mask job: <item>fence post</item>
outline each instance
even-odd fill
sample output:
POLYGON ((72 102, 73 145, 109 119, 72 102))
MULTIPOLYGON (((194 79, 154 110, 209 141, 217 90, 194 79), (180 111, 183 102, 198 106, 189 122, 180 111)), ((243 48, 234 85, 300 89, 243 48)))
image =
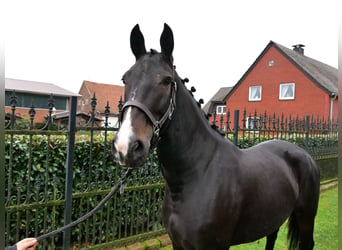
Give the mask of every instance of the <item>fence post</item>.
POLYGON ((123 105, 122 96, 120 96, 120 99, 118 105, 119 114, 118 119, 118 128, 122 127, 121 126, 121 122, 122 112, 123 105))
POLYGON ((214 111, 213 116, 212 126, 215 127, 216 125, 216 111, 214 111))
MULTIPOLYGON (((76 127, 76 120, 77 98, 75 95, 70 98, 70 111, 69 115, 68 134, 68 145, 66 165, 66 173, 65 196, 64 225, 70 224, 71 220, 72 195, 73 179, 73 172, 74 150, 75 137, 76 127)), ((71 229, 64 230, 63 239, 63 249, 65 250, 70 249, 70 239, 71 229)))
POLYGON ((239 116, 239 110, 235 110, 234 113, 234 121, 233 136, 233 141, 234 145, 236 145, 237 147, 238 141, 238 132, 239 116))
POLYGON ((229 132, 230 130, 230 111, 228 108, 227 112, 226 121, 226 132, 229 132))
POLYGON ((308 149, 309 133, 310 127, 310 116, 308 116, 310 115, 306 116, 306 120, 305 133, 305 147, 307 151, 308 149))

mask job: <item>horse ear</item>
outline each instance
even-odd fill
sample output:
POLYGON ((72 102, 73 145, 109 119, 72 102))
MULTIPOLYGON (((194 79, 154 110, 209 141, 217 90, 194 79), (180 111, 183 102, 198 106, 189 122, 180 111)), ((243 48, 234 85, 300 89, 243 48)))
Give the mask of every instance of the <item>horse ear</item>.
POLYGON ((170 27, 165 23, 164 24, 164 28, 160 38, 161 51, 162 53, 171 64, 172 66, 173 62, 173 59, 172 54, 174 46, 173 32, 172 31, 170 27))
POLYGON ((137 61, 142 55, 146 54, 146 51, 144 37, 140 30, 139 26, 137 23, 132 30, 131 32, 130 39, 130 43, 131 49, 137 61))

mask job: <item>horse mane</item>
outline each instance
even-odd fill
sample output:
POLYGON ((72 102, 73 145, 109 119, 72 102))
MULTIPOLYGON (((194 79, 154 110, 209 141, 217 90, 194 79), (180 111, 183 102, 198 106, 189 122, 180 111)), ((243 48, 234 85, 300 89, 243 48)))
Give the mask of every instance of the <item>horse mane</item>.
MULTIPOLYGON (((201 106, 204 102, 202 98, 199 99, 199 101, 196 100, 193 93, 196 92, 196 88, 193 86, 189 89, 188 90, 193 99, 197 104, 198 107, 202 112, 205 118, 208 122, 209 124, 209 119, 211 116, 211 114, 209 113, 205 113, 201 108, 201 106)), ((222 136, 225 136, 225 133, 220 130, 219 127, 213 124, 210 127, 222 136)), ((189 82, 189 79, 187 77, 183 79, 178 76, 185 87, 187 88, 185 84, 189 82)), ((176 66, 173 67, 176 68, 176 66)))
POLYGON ((158 53, 156 50, 151 48, 150 51, 149 55, 150 53, 150 56, 152 56, 158 53))
MULTIPOLYGON (((212 114, 206 113, 201 109, 201 105, 205 103, 204 102, 202 98, 199 99, 199 101, 196 100, 193 93, 196 92, 196 88, 193 86, 189 89, 191 90, 187 89, 195 102, 196 102, 198 107, 202 112, 205 118, 208 122, 209 124, 209 119, 211 115, 212 114)), ((217 132, 222 136, 226 136, 225 135, 216 125, 211 125, 211 128, 215 130, 217 132)), ((177 74, 177 76, 181 81, 186 88, 188 87, 185 84, 189 82, 189 80, 186 76, 184 79, 182 78, 177 74)), ((157 52, 156 50, 151 48, 149 53, 147 53, 151 56, 158 54, 158 50, 157 52)), ((176 70, 176 66, 174 64, 174 70, 176 70)))

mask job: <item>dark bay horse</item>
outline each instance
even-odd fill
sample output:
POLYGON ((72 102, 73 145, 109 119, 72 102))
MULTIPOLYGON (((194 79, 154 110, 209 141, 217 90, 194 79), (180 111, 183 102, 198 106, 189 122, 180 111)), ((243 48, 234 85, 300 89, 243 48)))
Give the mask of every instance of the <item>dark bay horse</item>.
POLYGON ((174 47, 173 32, 166 23, 160 39, 161 53, 154 50, 146 52, 143 34, 137 24, 132 30, 130 40, 132 50, 137 62, 123 75, 125 86, 125 102, 122 112, 122 125, 112 143, 113 153, 120 164, 135 168, 142 166, 151 149, 156 147, 163 175, 166 181, 162 220, 172 241, 173 249, 226 250, 232 245, 254 241, 265 236, 267 237, 266 249, 273 249, 279 227, 289 218, 288 225, 289 229, 288 234, 290 249, 312 249, 314 245, 313 234, 315 217, 319 200, 320 177, 319 170, 314 161, 306 151, 295 145, 288 142, 275 140, 266 142, 245 150, 240 150, 211 127, 204 114, 174 69, 172 52, 174 47))

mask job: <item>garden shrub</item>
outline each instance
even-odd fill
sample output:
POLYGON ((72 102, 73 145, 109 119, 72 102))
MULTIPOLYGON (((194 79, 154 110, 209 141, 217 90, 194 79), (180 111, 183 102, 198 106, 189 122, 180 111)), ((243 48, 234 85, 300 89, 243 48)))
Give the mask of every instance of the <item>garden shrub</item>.
MULTIPOLYGON (((28 235, 38 235, 54 229, 63 225, 64 208, 65 170, 67 151, 67 137, 63 135, 52 135, 48 136, 42 135, 6 135, 5 141, 6 201, 8 229, 7 233, 11 242, 15 242, 17 237, 22 238, 28 235), (27 209, 23 206, 27 204, 34 204, 38 205, 27 209), (16 225, 19 220, 21 225, 16 225)), ((100 201, 118 181, 125 170, 114 161, 110 149, 110 139, 105 140, 103 135, 99 134, 93 137, 92 144, 88 135, 77 136, 74 149, 73 188, 72 220, 76 220, 97 205, 100 201)), ((163 196, 163 189, 149 190, 144 190, 128 192, 121 198, 116 200, 116 204, 111 207, 106 206, 103 210, 107 213, 99 212, 93 219, 89 219, 86 226, 74 227, 71 232, 75 239, 82 227, 88 227, 83 229, 88 231, 89 239, 79 239, 84 240, 100 241, 99 235, 105 235, 105 231, 112 230, 112 237, 117 236, 120 227, 132 228, 135 232, 152 230, 153 223, 148 230, 146 218, 158 212, 163 196), (103 220, 114 222, 110 225, 100 225, 103 220), (154 197, 159 203, 145 201, 154 197), (114 225, 116 221, 119 226, 114 225)), ((158 166, 157 156, 153 153, 143 168, 134 171, 127 185, 132 186, 144 185, 163 182, 158 166)), ((54 241, 61 241, 61 233, 54 241)))
MULTIPOLYGON (((65 173, 65 168, 67 153, 67 135, 5 135, 6 201, 6 236, 11 243, 28 236, 36 236, 55 229, 63 225, 64 221, 65 173)), ((89 242, 93 244, 141 233, 160 229, 159 214, 161 209, 164 192, 163 184, 148 188, 149 184, 163 183, 155 151, 147 161, 145 166, 134 171, 128 181, 126 186, 138 188, 127 191, 120 197, 113 197, 104 208, 94 216, 78 226, 72 229, 73 240, 80 243, 89 242)), ((76 138, 74 150, 72 215, 72 221, 77 219, 96 206, 99 202, 119 180, 125 170, 115 162, 110 150, 111 135, 107 137, 100 133, 93 136, 89 133, 79 133, 76 138)), ((336 153, 338 139, 324 136, 310 136, 307 150, 313 155, 336 153)), ((238 138, 238 146, 243 149, 272 138, 259 134, 246 134, 238 138)), ((289 140, 301 147, 305 147, 304 137, 292 135, 289 140)), ((62 233, 53 239, 60 245, 62 233)), ((331 171, 324 176, 331 176, 331 171)), ((230 141, 233 136, 229 135, 230 141)))

